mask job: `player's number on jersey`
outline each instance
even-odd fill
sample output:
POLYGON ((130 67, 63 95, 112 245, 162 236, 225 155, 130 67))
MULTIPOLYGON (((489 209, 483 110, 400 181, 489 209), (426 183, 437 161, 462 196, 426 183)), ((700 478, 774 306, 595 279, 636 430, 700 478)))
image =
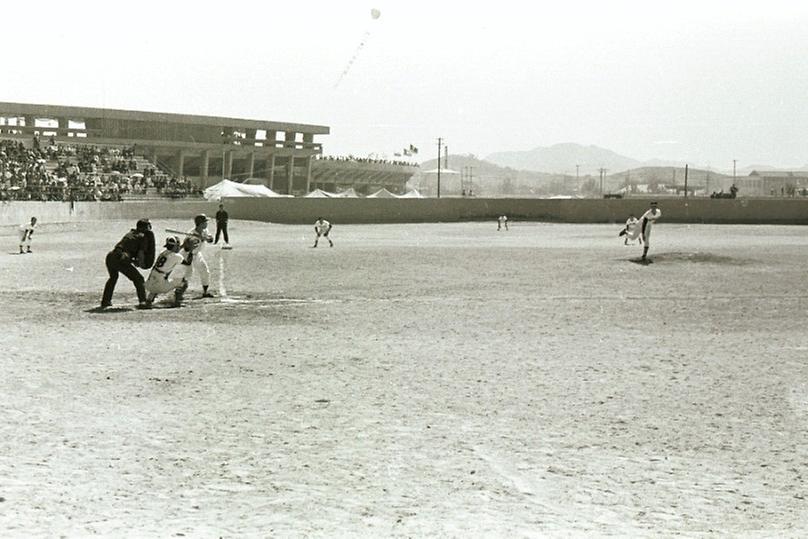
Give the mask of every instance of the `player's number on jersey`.
POLYGON ((164 256, 160 256, 155 264, 154 268, 162 268, 165 264, 167 260, 168 259, 164 256))

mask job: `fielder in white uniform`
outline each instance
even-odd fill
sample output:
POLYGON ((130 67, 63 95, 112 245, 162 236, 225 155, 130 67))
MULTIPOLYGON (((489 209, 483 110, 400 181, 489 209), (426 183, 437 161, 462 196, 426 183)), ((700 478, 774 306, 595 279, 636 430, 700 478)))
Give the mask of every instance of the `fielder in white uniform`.
POLYGON ((194 217, 195 227, 187 232, 187 243, 184 247, 192 256, 192 264, 188 266, 184 278, 190 283, 195 270, 199 272, 201 282, 203 289, 203 298, 213 298, 213 294, 209 292, 210 278, 210 270, 203 253, 204 247, 206 243, 212 243, 214 239, 209 232, 207 227, 208 219, 206 215, 201 214, 194 217))
POLYGON ((313 247, 318 247, 318 242, 321 236, 328 240, 330 247, 333 247, 334 245, 332 241, 329 237, 329 233, 332 227, 329 221, 326 220, 321 217, 319 217, 315 223, 314 227, 316 234, 315 241, 313 247))
POLYGON ((628 219, 627 219, 625 227, 619 234, 619 236, 625 236, 624 245, 628 245, 628 241, 631 240, 633 241, 639 239, 639 242, 642 243, 642 239, 640 236, 641 229, 640 231, 639 220, 631 213, 628 219))
MULTIPOLYGON (((146 302, 149 307, 153 303, 157 295, 177 290, 184 290, 187 286, 187 282, 183 277, 183 270, 174 270, 180 268, 188 253, 180 252, 182 245, 178 237, 167 237, 165 245, 165 250, 158 256, 145 284, 145 288, 148 294, 146 302)), ((179 296, 181 301, 181 292, 179 296)))
POLYGON ((509 230, 508 225, 508 218, 506 215, 502 215, 498 217, 498 226, 497 231, 500 231, 503 227, 506 231, 509 230))
POLYGON ((639 220, 639 225, 641 241, 643 244, 643 251, 642 260, 646 260, 648 251, 650 246, 650 240, 652 228, 658 218, 661 217, 661 210, 658 209, 657 202, 651 202, 650 209, 643 214, 639 220))
POLYGON ((31 246, 31 238, 36 227, 37 219, 36 217, 32 217, 30 223, 21 225, 19 228, 19 234, 20 240, 19 244, 20 254, 28 253, 32 253, 31 246))

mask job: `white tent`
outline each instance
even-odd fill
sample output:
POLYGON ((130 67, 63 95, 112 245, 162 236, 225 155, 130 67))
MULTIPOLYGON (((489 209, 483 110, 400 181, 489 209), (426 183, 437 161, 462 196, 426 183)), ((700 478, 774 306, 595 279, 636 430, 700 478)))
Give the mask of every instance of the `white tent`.
POLYGON ((412 189, 406 193, 402 195, 398 196, 398 198, 424 198, 422 194, 417 190, 416 189, 412 189))
POLYGON ((334 198, 339 196, 339 195, 319 189, 316 189, 305 195, 305 198, 334 198))
POLYGON ((213 200, 218 201, 225 197, 287 197, 292 196, 277 193, 262 185, 247 185, 235 182, 225 179, 218 183, 205 189, 203 195, 206 200, 213 200))
POLYGON ((398 196, 383 188, 372 194, 367 196, 367 198, 398 198, 398 196))

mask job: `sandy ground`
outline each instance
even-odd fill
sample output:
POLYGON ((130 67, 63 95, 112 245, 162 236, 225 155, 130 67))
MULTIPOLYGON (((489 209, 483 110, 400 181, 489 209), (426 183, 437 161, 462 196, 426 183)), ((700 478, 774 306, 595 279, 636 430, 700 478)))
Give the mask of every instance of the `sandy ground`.
MULTIPOLYGON (((496 223, 334 226, 335 247, 311 249, 312 227, 236 222, 231 224, 235 250, 208 252, 217 299, 190 301, 183 309, 132 310, 135 289, 123 276, 118 283, 112 312, 94 313, 106 278, 102 257, 133 223, 113 222, 41 227, 31 255, 13 255, 16 240, 6 229, 0 259, 0 407, 0 535, 4 537, 342 537, 470 537, 684 536, 803 537, 808 533, 808 334, 806 330, 808 238, 805 227, 676 225, 660 223, 654 230, 653 264, 644 267, 628 261, 641 250, 621 245, 617 226, 513 223, 510 232, 496 232, 496 223)), ((165 221, 154 228, 189 228, 187 222, 165 221)))

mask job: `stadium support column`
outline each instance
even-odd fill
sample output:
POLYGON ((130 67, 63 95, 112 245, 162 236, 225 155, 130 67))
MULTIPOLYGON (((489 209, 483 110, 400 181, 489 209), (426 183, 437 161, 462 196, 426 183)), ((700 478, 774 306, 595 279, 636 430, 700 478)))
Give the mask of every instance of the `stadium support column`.
POLYGON ((287 165, 287 169, 288 189, 287 194, 292 195, 293 193, 294 171, 294 158, 295 160, 294 153, 288 157, 287 165))
POLYGON ((251 179, 254 175, 255 161, 255 152, 251 150, 247 157, 247 177, 251 179))
POLYGON ((176 167, 177 175, 179 177, 184 176, 184 151, 181 149, 177 151, 176 157, 177 165, 176 167))
POLYGON ((274 177, 276 157, 274 152, 270 155, 269 164, 269 188, 274 190, 274 177))
POLYGON ((209 166, 210 152, 209 150, 205 150, 201 152, 200 177, 203 189, 208 187, 209 166))
MULTIPOLYGON (((57 136, 69 137, 69 118, 64 117, 62 118, 58 118, 58 123, 57 136)), ((31 127, 35 127, 35 120, 36 119, 32 118, 31 127)))
POLYGON ((225 154, 225 176, 227 179, 231 179, 233 166, 233 151, 227 151, 225 154))
POLYGON ((306 187, 306 193, 309 193, 311 190, 312 165, 313 161, 313 156, 309 156, 307 159, 307 164, 306 187))

